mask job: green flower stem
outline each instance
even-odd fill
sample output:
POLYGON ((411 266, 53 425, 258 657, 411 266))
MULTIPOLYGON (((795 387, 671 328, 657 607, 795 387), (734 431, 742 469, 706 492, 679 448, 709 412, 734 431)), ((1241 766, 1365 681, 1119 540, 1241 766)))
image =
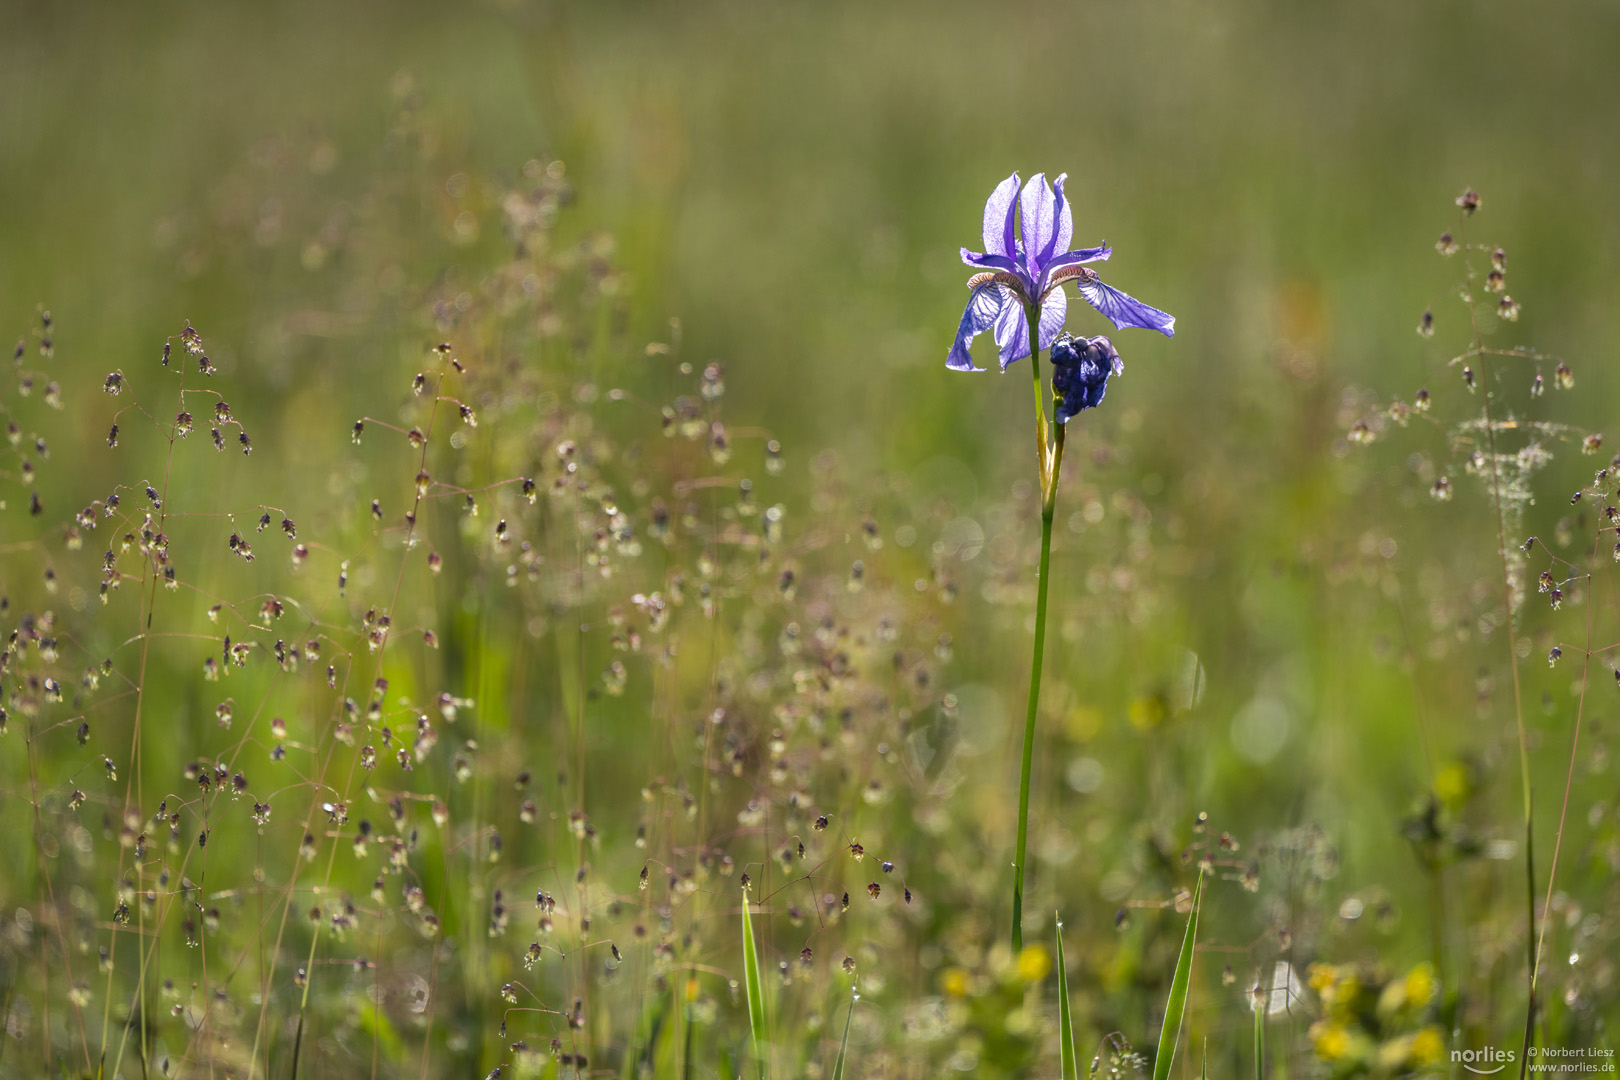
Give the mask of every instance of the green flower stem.
POLYGON ((1063 424, 1052 424, 1052 444, 1048 447, 1048 424, 1042 395, 1039 361, 1039 304, 1025 305, 1030 334, 1030 355, 1035 391, 1039 471, 1042 495, 1042 535, 1038 573, 1035 629, 1023 743, 1013 893, 1012 947, 1015 955, 1023 948, 1022 916, 1026 862, 1030 784, 1033 759, 1035 727, 1044 655, 1052 526, 1066 430, 1063 424))

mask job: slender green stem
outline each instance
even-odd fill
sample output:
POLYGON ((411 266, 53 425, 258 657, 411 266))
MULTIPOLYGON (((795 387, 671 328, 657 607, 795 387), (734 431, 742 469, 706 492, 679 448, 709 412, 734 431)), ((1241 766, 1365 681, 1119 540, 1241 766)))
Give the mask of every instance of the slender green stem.
POLYGON ((1021 920, 1026 862, 1029 799, 1036 718, 1043 661, 1052 516, 1050 507, 1043 507, 1042 522, 1042 540, 1037 599, 1035 633, 1024 735, 1020 783, 1017 840, 1014 873, 1012 946, 1015 953, 1022 950, 1022 931, 1021 920))
MULTIPOLYGON (((1040 371, 1037 322, 1031 321, 1030 343, 1036 425, 1035 431, 1037 448, 1038 473, 1043 500, 1049 484, 1049 443, 1047 419, 1043 397, 1040 371)), ((1032 309, 1026 308, 1026 314, 1032 309)))
POLYGON ((1042 396, 1039 362, 1039 304, 1030 304, 1025 307, 1030 336, 1030 356, 1035 388, 1039 471, 1042 495, 1042 537, 1038 572, 1035 628, 1022 753, 1016 850, 1014 866, 1013 909, 1011 944, 1015 954, 1023 948, 1022 917, 1026 863, 1029 800, 1035 728, 1044 655, 1052 525, 1066 429, 1060 424, 1052 424, 1054 441, 1049 450, 1047 441, 1048 425, 1042 396))

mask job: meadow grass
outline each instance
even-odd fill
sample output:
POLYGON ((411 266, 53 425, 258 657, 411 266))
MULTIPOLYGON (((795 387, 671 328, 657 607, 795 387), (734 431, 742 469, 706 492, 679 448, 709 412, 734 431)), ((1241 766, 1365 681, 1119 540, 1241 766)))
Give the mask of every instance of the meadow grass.
MULTIPOLYGON (((393 158, 342 199, 365 213, 309 238, 340 302, 285 317, 368 355, 363 375, 306 374, 270 394, 203 309, 109 365, 70 355, 49 312, 34 314, 6 389, 4 849, 0 1074, 94 1076, 1027 1076, 1133 1076, 1224 1072, 1411 1075, 1450 1071, 1458 1047, 1604 1045, 1617 1001, 1611 724, 1588 719, 1588 683, 1613 664, 1616 474, 1596 432, 1557 418, 1572 365, 1497 338, 1519 315, 1491 276, 1507 265, 1462 206, 1442 295, 1463 300, 1419 325, 1434 332, 1412 404, 1353 389, 1329 406, 1344 474, 1396 454, 1363 490, 1389 520, 1315 537, 1316 550, 1271 551, 1229 595, 1204 586, 1225 488, 1196 510, 1152 465, 1170 435, 1117 396, 1070 436, 1064 519, 1028 480, 981 494, 950 465, 907 472, 791 440, 730 404, 747 362, 692 355, 675 320, 651 336, 611 237, 579 214, 568 168, 542 158, 495 177, 440 161, 433 121, 404 93, 391 120, 393 158), (1040 703, 1031 693, 1022 744, 1008 704, 1020 690, 1049 576, 1053 655, 1040 703), (1291 758, 1325 786, 1367 787, 1352 826, 1287 778, 1291 758), (1355 659, 1322 611, 1388 631, 1381 656, 1355 659), (1478 509, 1410 542, 1428 556, 1397 559, 1396 521, 1457 510, 1478 509), (1343 726, 1341 718, 1410 694, 1412 725, 1343 726), (1544 495, 1568 457, 1588 473, 1568 503, 1544 495), (1301 677, 1294 633, 1314 634, 1319 667, 1301 677), (1020 904, 1029 941, 1005 941, 1020 904), (1306 763, 1304 725, 1323 731, 1306 763)), ((276 193, 283 216, 330 223, 326 193, 296 184, 276 193)), ((263 219, 214 240, 223 252, 256 250, 263 219)), ((1316 515, 1308 476, 1290 513, 1316 515)))

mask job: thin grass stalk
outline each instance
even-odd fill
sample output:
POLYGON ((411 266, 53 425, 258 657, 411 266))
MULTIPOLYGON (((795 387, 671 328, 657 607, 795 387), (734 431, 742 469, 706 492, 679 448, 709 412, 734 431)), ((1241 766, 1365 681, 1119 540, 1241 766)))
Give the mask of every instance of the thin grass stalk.
MULTIPOLYGON (((1587 615, 1580 694, 1572 737, 1571 750, 1561 808, 1556 831, 1543 910, 1550 911, 1564 830, 1577 760, 1590 672, 1592 651, 1592 609, 1596 602, 1593 575, 1590 569, 1587 576, 1589 593, 1586 601, 1587 615)), ((1545 948, 1546 922, 1543 918, 1532 953, 1533 965, 1531 979, 1532 1007, 1527 1016, 1525 1037, 1530 1039, 1534 1016, 1533 1002, 1539 974, 1539 959, 1545 948)), ((1589 566, 1595 569, 1599 544, 1595 539, 1589 566)), ((1529 885, 1534 890, 1533 878, 1529 885)), ((1524 1048, 1527 1054, 1528 1048, 1527 1042, 1524 1048)))
POLYGON ((1515 717, 1519 751, 1526 848, 1525 868, 1527 888, 1527 1011, 1524 1039, 1520 1057, 1520 1080, 1525 1080, 1533 1031, 1538 957, 1533 838, 1533 798, 1528 755, 1528 741, 1523 712, 1512 577, 1507 550, 1506 515, 1502 498, 1500 468, 1491 408, 1492 392, 1490 374, 1484 365, 1485 348, 1475 303, 1471 296, 1475 275, 1471 260, 1465 263, 1465 276, 1469 289, 1468 307, 1474 338, 1474 350, 1481 360, 1481 381, 1485 384, 1483 410, 1487 447, 1491 468, 1491 493, 1497 528, 1497 547, 1501 564, 1507 620, 1507 639, 1514 692, 1515 717))
POLYGON ((859 1000, 859 992, 853 992, 846 1016, 846 1020, 834 1069, 832 1080, 843 1080, 845 1065, 847 1057, 847 1048, 854 1006, 859 1000))

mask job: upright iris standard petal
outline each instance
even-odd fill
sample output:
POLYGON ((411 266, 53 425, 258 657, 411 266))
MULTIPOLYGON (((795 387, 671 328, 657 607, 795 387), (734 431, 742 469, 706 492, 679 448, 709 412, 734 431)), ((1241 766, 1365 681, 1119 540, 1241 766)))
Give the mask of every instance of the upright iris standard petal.
POLYGON ((1174 317, 1163 311, 1147 305, 1108 285, 1093 275, 1077 280, 1077 288, 1082 298, 1119 328, 1144 328, 1158 331, 1170 337, 1174 336, 1174 317))
POLYGON ((977 335, 991 328, 1004 304, 1003 296, 1009 292, 1002 286, 992 283, 988 283, 975 288, 972 292, 960 323, 956 338, 947 358, 947 366, 953 370, 974 371, 984 371, 973 363, 970 351, 972 343, 977 335))
POLYGON ((983 240, 986 254, 1011 259, 1016 256, 1015 229, 1017 202, 1020 180, 1016 171, 995 188, 985 206, 983 222, 983 240))
POLYGON ((1053 257, 1059 231, 1057 221, 1057 201, 1043 174, 1036 174, 1025 184, 1019 198, 1022 237, 1026 275, 1033 281, 1040 282, 1042 265, 1053 257))
POLYGON ((1055 197, 1056 215, 1056 242, 1046 264, 1049 269, 1052 258, 1068 252, 1073 236, 1073 227, 1072 214, 1066 199, 1064 188, 1067 174, 1059 174, 1053 185, 1055 197))
MULTIPOLYGON (((1023 305, 1008 291, 1007 299, 995 320, 994 331, 999 350, 1001 369, 1005 370, 1012 362, 1030 356, 1028 327, 1023 305)), ((1055 289, 1043 299, 1040 323, 1040 348, 1049 348, 1062 330, 1066 316, 1067 299, 1063 289, 1055 289)))

